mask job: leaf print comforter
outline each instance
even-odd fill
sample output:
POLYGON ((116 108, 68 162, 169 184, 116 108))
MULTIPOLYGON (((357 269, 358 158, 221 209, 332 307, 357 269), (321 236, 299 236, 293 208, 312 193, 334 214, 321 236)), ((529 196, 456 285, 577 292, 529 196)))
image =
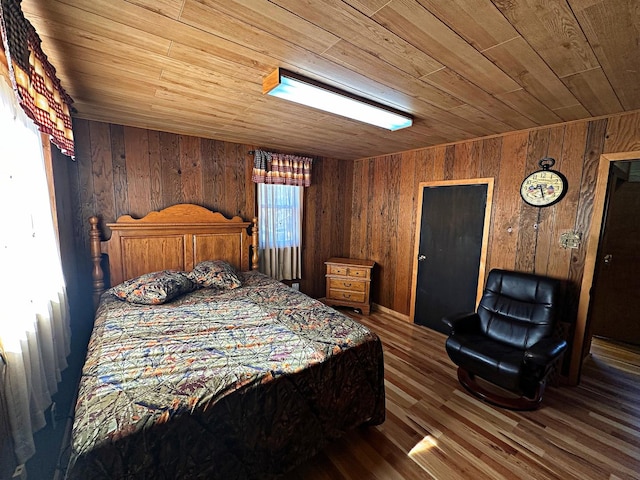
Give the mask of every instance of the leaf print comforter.
POLYGON ((357 322, 311 298, 257 272, 243 273, 243 287, 231 290, 199 289, 165 305, 135 305, 105 294, 98 309, 79 388, 72 435, 71 456, 67 473, 68 479, 197 479, 274 478, 300 463, 346 431, 362 424, 380 424, 385 418, 382 345, 376 335, 357 322))

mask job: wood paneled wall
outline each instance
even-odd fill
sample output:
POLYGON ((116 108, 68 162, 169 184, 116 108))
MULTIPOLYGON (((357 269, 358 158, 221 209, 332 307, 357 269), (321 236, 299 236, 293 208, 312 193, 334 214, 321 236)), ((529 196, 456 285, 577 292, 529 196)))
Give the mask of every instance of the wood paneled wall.
MULTIPOLYGON (((85 311, 90 310, 90 271, 88 233, 88 217, 98 215, 104 223, 111 222, 121 215, 130 214, 136 217, 179 203, 195 203, 220 212, 229 217, 236 215, 249 219, 255 215, 255 184, 250 180, 253 157, 249 153, 255 146, 77 119, 73 124, 76 143, 76 162, 57 163, 54 173, 62 191, 68 191, 69 198, 61 214, 72 217, 64 223, 73 231, 74 257, 66 260, 67 270, 77 272, 67 280, 77 289, 79 298, 86 299, 85 311)), ((348 254, 351 215, 346 207, 351 201, 352 163, 325 158, 314 158, 312 184, 305 192, 304 242, 302 291, 317 298, 324 295, 324 260, 332 256, 348 254)))
POLYGON ((405 315, 410 313, 410 302, 419 182, 494 177, 495 183, 486 272, 493 268, 504 268, 549 275, 567 281, 570 304, 575 308, 583 273, 585 249, 563 249, 559 243, 561 234, 574 229, 586 236, 590 223, 597 168, 600 154, 640 149, 640 111, 628 114, 589 121, 568 123, 552 127, 516 132, 510 134, 355 161, 354 168, 350 253, 352 257, 376 260, 372 297, 374 302, 405 315), (555 169, 564 173, 569 183, 568 195, 559 203, 546 209, 533 208, 520 200, 519 187, 525 175, 539 168, 538 161, 546 155, 556 159, 555 169))
POLYGON ((238 215, 249 219, 254 216, 255 188, 251 180, 249 146, 163 132, 83 120, 78 120, 74 122, 80 191, 80 199, 84 215, 99 214, 104 221, 109 222, 124 214, 140 217, 151 211, 158 210, 177 203, 194 203, 219 211, 228 217, 238 215))

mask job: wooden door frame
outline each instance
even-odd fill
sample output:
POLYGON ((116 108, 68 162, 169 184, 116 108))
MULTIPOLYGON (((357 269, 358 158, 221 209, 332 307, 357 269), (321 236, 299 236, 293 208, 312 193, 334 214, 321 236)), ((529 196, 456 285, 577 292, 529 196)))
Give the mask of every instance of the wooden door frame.
POLYGON ((640 150, 602 154, 599 162, 596 185, 594 193, 593 207, 589 229, 585 244, 586 252, 576 320, 569 372, 569 383, 575 385, 579 382, 582 364, 585 357, 583 350, 588 341, 589 325, 587 324, 591 297, 590 293, 593 286, 597 257, 602 229, 610 168, 612 163, 616 161, 640 159, 640 150))
POLYGON ((487 193, 482 237, 481 254, 479 268, 476 301, 476 307, 481 299, 483 291, 486 266, 486 260, 488 248, 488 240, 490 227, 494 184, 494 177, 488 177, 484 178, 423 182, 419 182, 419 186, 414 243, 410 313, 408 318, 408 322, 415 323, 415 305, 417 293, 418 255, 419 255, 422 212, 423 208, 423 197, 425 188, 448 186, 456 186, 475 185, 482 184, 487 185, 487 193))

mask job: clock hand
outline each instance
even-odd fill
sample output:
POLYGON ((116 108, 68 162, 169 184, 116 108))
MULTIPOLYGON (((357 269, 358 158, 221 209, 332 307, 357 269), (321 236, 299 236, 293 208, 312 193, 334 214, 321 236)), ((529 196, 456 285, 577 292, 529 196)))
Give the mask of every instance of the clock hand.
POLYGON ((543 199, 545 195, 544 194, 543 186, 539 184, 538 187, 540 190, 542 197, 543 199))

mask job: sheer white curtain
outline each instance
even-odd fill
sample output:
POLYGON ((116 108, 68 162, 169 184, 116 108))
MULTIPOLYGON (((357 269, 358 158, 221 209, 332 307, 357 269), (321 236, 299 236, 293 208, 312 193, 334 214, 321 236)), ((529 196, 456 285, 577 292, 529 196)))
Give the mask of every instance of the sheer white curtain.
POLYGON ((0 364, 4 380, 6 403, 18 463, 24 463, 35 451, 32 433, 46 425, 44 412, 51 403, 51 395, 55 393, 70 350, 70 333, 68 309, 59 252, 54 229, 39 131, 17 104, 14 93, 4 80, 0 79, 0 232, 0 350, 4 359, 0 364))
POLYGON ((260 271, 278 280, 292 280, 301 278, 301 256, 303 187, 288 185, 258 183, 258 202, 259 234, 260 243, 259 245, 260 271))

